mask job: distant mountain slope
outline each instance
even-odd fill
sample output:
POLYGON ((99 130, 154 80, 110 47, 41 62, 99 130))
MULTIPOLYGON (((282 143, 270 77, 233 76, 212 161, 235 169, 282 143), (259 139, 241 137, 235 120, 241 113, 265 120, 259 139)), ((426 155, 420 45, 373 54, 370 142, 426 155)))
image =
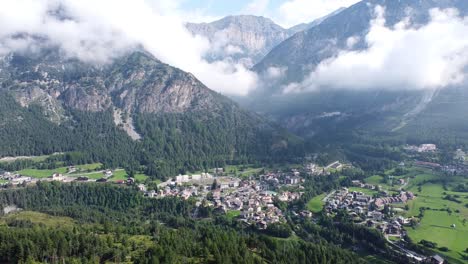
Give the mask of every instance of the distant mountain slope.
POLYGON ((286 68, 286 77, 283 82, 300 81, 318 65, 322 61, 335 55, 341 50, 348 49, 347 40, 351 37, 359 37, 360 41, 354 45, 353 49, 357 50, 365 48, 364 37, 367 33, 370 26, 370 22, 375 16, 374 8, 377 4, 385 7, 385 16, 387 25, 393 25, 406 17, 410 16, 413 24, 425 24, 429 18, 429 10, 433 8, 458 8, 461 15, 466 15, 468 11, 468 2, 463 0, 407 0, 403 1, 385 0, 364 0, 326 19, 318 25, 307 30, 294 35, 274 48, 264 59, 254 66, 255 71, 261 73, 266 71, 271 67, 279 67, 286 68))
POLYGON ((250 66, 257 62, 274 47, 281 42, 286 39, 291 35, 290 31, 281 27, 268 18, 246 15, 229 16, 217 21, 209 23, 203 23, 199 24, 189 23, 186 26, 193 34, 205 36, 213 43, 216 48, 209 55, 208 60, 222 60, 226 58, 231 58, 244 64, 250 66))
POLYGON ((319 63, 336 55, 341 50, 362 50, 368 46, 364 39, 370 28, 370 22, 375 16, 375 5, 382 5, 385 9, 386 25, 392 25, 409 16, 414 26, 423 25, 428 22, 430 8, 457 8, 461 15, 468 15, 468 1, 460 0, 409 0, 405 1, 383 0, 364 0, 325 20, 320 24, 306 31, 298 33, 278 45, 258 64, 253 69, 261 75, 272 67, 284 69, 284 76, 279 82, 255 93, 245 100, 251 109, 269 116, 299 135, 312 138, 323 144, 345 142, 351 138, 356 141, 355 136, 370 138, 376 134, 406 139, 435 140, 449 139, 454 144, 462 139, 468 142, 462 130, 467 128, 464 124, 468 122, 468 115, 460 115, 454 114, 468 111, 464 86, 444 89, 437 91, 407 91, 396 89, 390 91, 376 88, 367 90, 345 90, 338 87, 294 94, 286 94, 282 93, 285 84, 303 81, 315 68, 319 63), (357 36, 359 41, 350 48, 347 42, 349 38, 357 36))
POLYGON ((78 151, 86 161, 100 161, 113 166, 145 164, 149 174, 160 176, 177 173, 181 170, 198 170, 208 166, 220 165, 232 161, 250 161, 289 156, 300 141, 257 115, 247 112, 230 100, 210 90, 190 74, 162 63, 147 53, 135 52, 118 59, 109 65, 99 66, 90 65, 73 59, 64 59, 55 49, 38 54, 12 54, 0 60, 1 119, 0 128, 0 155, 33 155, 57 152, 78 151))

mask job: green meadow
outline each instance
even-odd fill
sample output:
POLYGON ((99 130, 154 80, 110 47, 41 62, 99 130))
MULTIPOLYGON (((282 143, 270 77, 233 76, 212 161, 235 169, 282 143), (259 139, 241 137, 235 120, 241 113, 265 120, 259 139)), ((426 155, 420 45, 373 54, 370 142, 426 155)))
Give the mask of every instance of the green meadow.
POLYGON ((61 167, 56 169, 50 170, 30 169, 26 169, 18 171, 18 173, 24 176, 27 176, 35 178, 46 178, 51 176, 55 173, 59 173, 64 174, 67 172, 67 167, 61 167))
POLYGON ((322 211, 324 204, 323 200, 326 196, 328 194, 321 194, 311 199, 307 204, 307 208, 312 212, 317 213, 322 211))
POLYGON ((411 191, 417 195, 416 199, 408 203, 409 209, 405 216, 418 216, 420 212, 420 208, 425 208, 424 213, 419 225, 415 228, 407 228, 408 234, 412 240, 416 243, 422 240, 425 240, 437 243, 437 248, 446 247, 450 250, 446 253, 436 249, 438 253, 445 255, 450 258, 455 262, 463 263, 463 255, 468 247, 468 213, 468 209, 466 206, 468 203, 468 193, 455 192, 451 191, 450 186, 445 190, 441 183, 422 183, 428 180, 432 180, 445 176, 433 174, 420 174, 415 177, 409 189, 411 191), (460 202, 450 201, 443 198, 447 195, 452 195, 460 202))

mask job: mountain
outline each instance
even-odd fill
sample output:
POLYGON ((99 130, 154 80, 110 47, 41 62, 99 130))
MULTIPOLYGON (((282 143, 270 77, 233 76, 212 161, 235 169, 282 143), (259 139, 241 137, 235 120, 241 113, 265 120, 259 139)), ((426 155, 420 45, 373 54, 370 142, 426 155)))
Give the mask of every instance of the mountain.
POLYGON ((305 31, 296 34, 277 46, 257 64, 253 67, 255 71, 261 73, 266 71, 271 67, 278 67, 287 68, 285 81, 289 82, 294 81, 301 81, 309 73, 321 62, 336 55, 340 50, 348 50, 348 39, 351 37, 357 37, 361 40, 356 43, 351 50, 361 50, 366 48, 365 37, 369 30, 370 26, 370 22, 375 16, 374 6, 379 5, 385 7, 385 16, 387 25, 394 25, 410 15, 413 24, 415 25, 427 23, 429 19, 429 11, 433 8, 457 8, 462 16, 468 12, 468 2, 461 0, 410 0, 404 1, 382 0, 364 0, 346 9, 341 11, 336 15, 327 18, 320 24, 305 31))
POLYGON ((253 93, 243 103, 255 111, 269 116, 293 132, 313 140, 314 144, 326 145, 332 143, 360 142, 369 140, 377 135, 400 143, 426 141, 449 142, 454 145, 468 142, 464 132, 468 118, 459 114, 468 110, 465 103, 467 97, 464 87, 448 87, 444 89, 423 91, 387 90, 378 88, 365 90, 324 89, 296 94, 282 94, 282 87, 292 82, 302 82, 315 68, 319 63, 335 56, 342 50, 362 50, 366 48, 365 37, 370 28, 370 22, 375 16, 375 5, 382 5, 385 9, 386 25, 391 26, 409 16, 414 26, 425 25, 429 20, 429 11, 433 8, 457 8, 462 16, 468 13, 468 2, 461 0, 411 0, 405 1, 383 0, 364 0, 326 19, 318 25, 306 31, 300 32, 275 47, 263 60, 252 68, 261 75, 272 67, 284 69, 284 76, 279 81, 253 93), (350 48, 347 42, 351 36, 360 40, 350 48))
POLYGON ((251 66, 262 58, 273 48, 278 44, 286 39, 291 35, 291 31, 287 30, 276 24, 272 20, 262 17, 247 15, 242 15, 238 16, 229 16, 214 22, 197 24, 191 23, 186 24, 187 29, 195 35, 201 35, 207 38, 213 43, 215 48, 208 56, 207 60, 222 60, 226 58, 230 58, 235 61, 251 66))
POLYGON ((37 155, 58 152, 75 152, 83 162, 100 161, 109 166, 137 166, 144 164, 150 175, 162 177, 188 170, 197 170, 234 161, 252 161, 270 157, 274 155, 286 157, 299 140, 255 114, 247 112, 229 99, 210 90, 192 75, 163 63, 145 52, 134 52, 117 59, 110 64, 97 66, 64 57, 54 48, 37 53, 11 54, 0 59, 0 121, 1 156, 12 155, 37 155))

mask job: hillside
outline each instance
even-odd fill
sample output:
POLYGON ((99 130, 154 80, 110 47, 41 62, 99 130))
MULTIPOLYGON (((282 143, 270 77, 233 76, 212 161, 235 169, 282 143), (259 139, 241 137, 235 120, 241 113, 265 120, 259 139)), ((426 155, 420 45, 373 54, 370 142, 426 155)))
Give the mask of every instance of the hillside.
POLYGON ((95 66, 72 59, 66 59, 53 49, 39 54, 12 54, 2 59, 1 70, 1 108, 2 122, 0 128, 1 156, 36 155, 74 151, 81 155, 83 162, 96 161, 104 162, 108 166, 134 166, 144 165, 150 174, 161 177, 189 170, 193 171, 228 162, 237 162, 286 157, 290 155, 294 145, 300 141, 258 116, 242 109, 230 100, 210 90, 190 74, 162 63, 145 52, 135 52, 118 59, 109 65, 95 66))

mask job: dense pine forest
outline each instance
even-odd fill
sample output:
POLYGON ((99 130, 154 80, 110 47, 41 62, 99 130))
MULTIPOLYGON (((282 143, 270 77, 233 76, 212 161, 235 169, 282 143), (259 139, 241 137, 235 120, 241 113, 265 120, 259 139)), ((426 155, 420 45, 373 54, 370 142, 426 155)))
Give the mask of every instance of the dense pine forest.
POLYGON ((0 119, 4 121, 0 125, 0 156, 42 155, 57 152, 72 152, 73 161, 77 164, 101 162, 107 167, 124 167, 130 170, 144 170, 146 174, 160 179, 189 171, 206 170, 213 167, 221 167, 228 163, 235 164, 253 162, 263 162, 288 161, 304 154, 301 140, 278 128, 260 127, 248 116, 239 111, 224 110, 219 113, 151 114, 142 114, 135 117, 136 128, 143 136, 142 141, 132 141, 128 135, 114 124, 111 110, 103 112, 83 112, 70 110, 68 114, 69 119, 61 124, 54 124, 44 116, 39 105, 23 109, 7 92, 0 95, 0 119))
MULTIPOLYGON (((309 224, 303 224, 306 228, 298 234, 305 239, 280 238, 243 228, 237 223, 223 216, 219 216, 201 221, 192 218, 194 202, 170 198, 153 200, 145 198, 133 188, 99 184, 79 184, 41 183, 34 187, 0 191, 0 207, 14 204, 27 211, 36 211, 59 217, 70 217, 70 224, 52 228, 45 223, 35 223, 31 220, 7 219, 5 225, 0 225, 0 262, 11 263, 32 263, 36 261, 78 263, 94 263, 131 261, 135 263, 320 263, 365 263, 358 256, 331 243, 325 242, 325 236, 336 237, 341 230, 323 232, 309 224)), ((345 232, 337 237, 346 237, 345 232)))

